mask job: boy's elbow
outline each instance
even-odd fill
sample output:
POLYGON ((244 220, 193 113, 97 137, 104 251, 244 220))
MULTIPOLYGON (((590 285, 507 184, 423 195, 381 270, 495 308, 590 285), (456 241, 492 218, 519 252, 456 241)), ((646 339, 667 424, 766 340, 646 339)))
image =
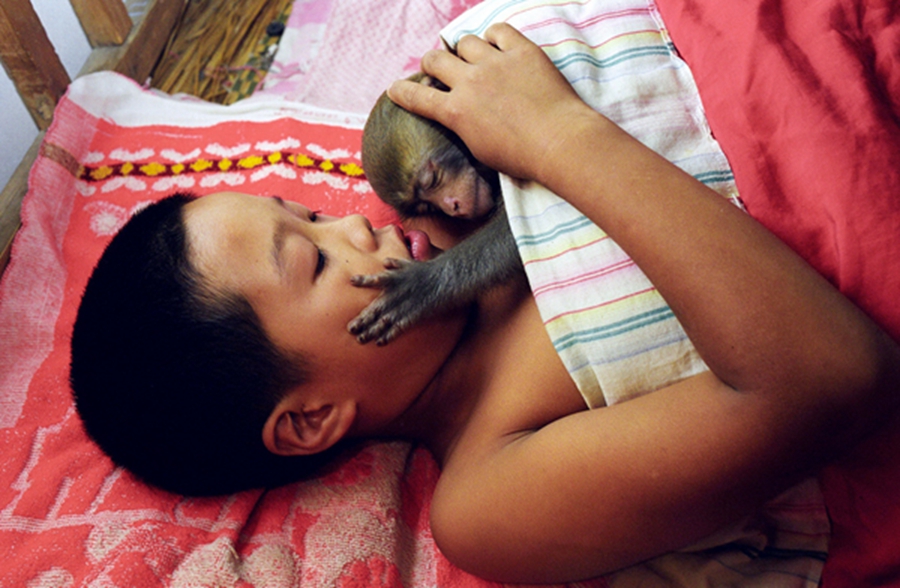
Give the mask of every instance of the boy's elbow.
POLYGON ((900 405, 900 347, 883 330, 873 327, 861 335, 841 342, 842 349, 830 358, 823 361, 824 385, 829 392, 836 412, 848 419, 848 441, 865 436, 893 417, 900 405))
POLYGON ((878 339, 876 351, 870 356, 870 360, 861 365, 856 376, 857 384, 872 390, 887 403, 887 407, 891 413, 900 406, 900 352, 900 345, 883 331, 879 330, 876 335, 878 339))

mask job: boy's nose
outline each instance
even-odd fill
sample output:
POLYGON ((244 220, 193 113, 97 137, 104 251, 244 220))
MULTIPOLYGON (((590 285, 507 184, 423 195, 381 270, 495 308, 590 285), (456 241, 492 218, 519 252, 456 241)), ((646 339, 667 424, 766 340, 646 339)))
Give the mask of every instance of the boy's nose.
POLYGON ((347 215, 343 220, 345 224, 352 244, 357 248, 363 251, 370 252, 377 250, 377 244, 371 223, 365 216, 359 214, 347 215))

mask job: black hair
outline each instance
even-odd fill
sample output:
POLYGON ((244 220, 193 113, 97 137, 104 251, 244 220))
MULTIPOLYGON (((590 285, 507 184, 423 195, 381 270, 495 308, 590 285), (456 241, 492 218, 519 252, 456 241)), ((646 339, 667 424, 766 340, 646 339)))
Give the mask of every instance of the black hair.
POLYGON ((176 493, 192 495, 214 495, 281 484, 302 476, 330 456, 311 459, 278 457, 268 451, 261 438, 265 421, 289 388, 303 384, 308 376, 305 358, 284 354, 270 341, 248 301, 234 293, 216 292, 207 286, 191 263, 189 243, 184 221, 184 206, 195 197, 178 193, 153 204, 136 214, 109 243, 88 281, 73 329, 70 379, 77 409, 88 434, 115 462, 151 484, 176 493))

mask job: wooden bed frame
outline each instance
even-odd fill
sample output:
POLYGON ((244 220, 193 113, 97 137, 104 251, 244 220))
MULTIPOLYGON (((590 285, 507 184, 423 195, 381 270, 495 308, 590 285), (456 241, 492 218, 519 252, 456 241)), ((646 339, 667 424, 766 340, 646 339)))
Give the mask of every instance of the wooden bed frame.
MULTIPOLYGON (((29 0, 0 0, 0 59, 40 132, 0 195, 0 275, 8 263, 12 242, 20 225, 21 203, 26 192, 29 171, 38 154, 44 133, 51 123, 55 106, 66 90, 70 80, 29 0)), ((164 48, 171 32, 178 23, 188 0, 70 0, 92 48, 91 53, 77 76, 103 70, 115 71, 142 83, 147 79, 164 48), (140 2, 147 4, 142 10, 128 10, 140 2), (140 13, 133 23, 129 14, 140 13)))

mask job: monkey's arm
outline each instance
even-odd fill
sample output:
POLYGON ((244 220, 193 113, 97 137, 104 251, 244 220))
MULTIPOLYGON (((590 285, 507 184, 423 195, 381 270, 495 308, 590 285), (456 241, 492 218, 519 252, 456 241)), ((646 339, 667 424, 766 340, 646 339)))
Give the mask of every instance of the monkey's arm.
POLYGON ((480 292, 506 281, 523 272, 515 241, 507 223, 506 207, 500 206, 487 224, 462 242, 429 261, 421 262, 390 259, 388 270, 380 274, 353 277, 353 285, 383 289, 382 294, 365 309, 348 325, 348 329, 363 343, 376 339, 379 344, 386 344, 404 330, 424 318, 472 302, 480 292))

